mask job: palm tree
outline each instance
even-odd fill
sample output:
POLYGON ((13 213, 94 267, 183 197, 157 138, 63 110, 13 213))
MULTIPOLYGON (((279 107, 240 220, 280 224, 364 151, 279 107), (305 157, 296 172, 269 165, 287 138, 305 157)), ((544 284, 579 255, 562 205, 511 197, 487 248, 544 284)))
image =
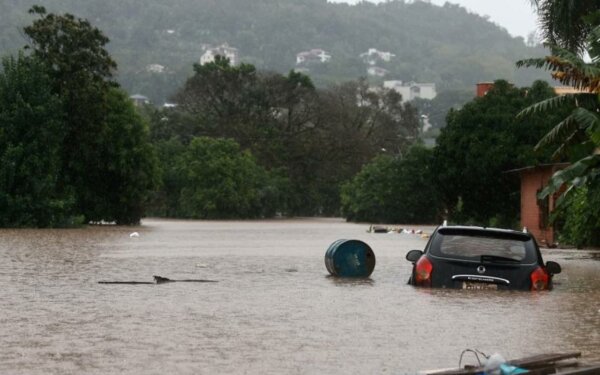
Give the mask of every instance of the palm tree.
POLYGON ((565 85, 569 85, 582 91, 581 93, 558 96, 537 103, 521 112, 518 116, 524 116, 530 113, 551 111, 560 108, 569 108, 571 113, 541 139, 536 148, 559 144, 554 154, 554 158, 561 158, 576 149, 580 154, 582 150, 587 150, 589 155, 577 161, 567 168, 555 174, 550 183, 540 194, 541 199, 560 190, 565 183, 569 186, 559 203, 575 188, 600 181, 600 46, 600 25, 591 28, 585 41, 591 61, 585 60, 580 56, 566 49, 554 46, 553 55, 542 58, 524 60, 517 62, 517 66, 533 66, 550 70, 552 77, 565 85))
POLYGON ((600 9, 600 0, 530 0, 532 6, 536 9, 539 19, 539 23, 545 43, 552 46, 558 46, 576 53, 580 53, 584 51, 586 46, 586 39, 589 33, 593 29, 590 25, 590 16, 600 9))

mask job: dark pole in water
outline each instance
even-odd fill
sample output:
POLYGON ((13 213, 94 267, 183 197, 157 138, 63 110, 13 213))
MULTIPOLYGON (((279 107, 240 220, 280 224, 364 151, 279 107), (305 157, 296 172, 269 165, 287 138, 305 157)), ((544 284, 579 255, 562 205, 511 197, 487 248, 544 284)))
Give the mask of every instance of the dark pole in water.
POLYGON ((204 283, 219 282, 215 280, 195 279, 191 279, 173 280, 168 278, 154 275, 154 282, 130 281, 99 281, 98 284, 125 284, 129 285, 152 284, 161 284, 173 282, 195 282, 204 283))

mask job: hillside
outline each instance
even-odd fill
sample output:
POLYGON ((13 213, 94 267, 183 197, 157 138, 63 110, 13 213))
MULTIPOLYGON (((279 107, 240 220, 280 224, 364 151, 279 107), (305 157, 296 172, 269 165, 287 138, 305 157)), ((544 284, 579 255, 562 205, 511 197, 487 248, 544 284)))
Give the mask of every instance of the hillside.
POLYGON ((112 40, 108 47, 119 65, 119 81, 131 93, 142 93, 160 104, 178 88, 191 73, 192 64, 198 61, 203 52, 203 46, 226 43, 239 49, 241 60, 255 64, 258 68, 286 72, 295 67, 297 53, 316 48, 326 50, 332 57, 328 63, 310 65, 309 74, 321 86, 366 75, 366 66, 359 56, 370 48, 392 52, 396 57, 377 65, 389 71, 385 79, 436 83, 439 91, 472 88, 477 81, 504 78, 520 86, 547 76, 541 71, 516 69, 514 63, 518 59, 544 54, 543 49, 527 47, 522 38, 513 38, 506 31, 482 17, 469 13, 459 6, 447 4, 442 7, 423 2, 392 1, 378 4, 364 2, 357 5, 335 4, 320 0, 174 0, 167 2, 155 0, 5 0, 0 3, 0 53, 7 54, 26 44, 20 29, 32 21, 26 11, 34 4, 44 5, 50 12, 68 12, 88 19, 112 40), (148 71, 149 64, 158 64, 166 68, 161 72, 148 71))

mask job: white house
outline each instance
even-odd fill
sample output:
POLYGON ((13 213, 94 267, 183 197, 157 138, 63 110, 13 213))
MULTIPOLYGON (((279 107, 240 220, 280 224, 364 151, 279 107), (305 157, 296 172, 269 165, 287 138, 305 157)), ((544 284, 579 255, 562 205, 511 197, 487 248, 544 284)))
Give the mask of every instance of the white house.
POLYGON ((371 76, 379 77, 383 77, 389 73, 389 71, 385 69, 379 67, 373 66, 367 68, 367 74, 371 76))
POLYGON ((416 98, 420 98, 427 99, 431 100, 437 96, 436 87, 434 83, 418 83, 412 82, 404 83, 398 80, 389 80, 384 82, 383 87, 385 88, 394 90, 402 95, 402 102, 410 101, 416 98))
POLYGON ((129 97, 132 101, 134 105, 134 106, 139 107, 150 103, 150 102, 149 98, 140 94, 134 94, 136 95, 132 95, 129 97))
POLYGON ((390 62, 392 58, 396 56, 396 55, 390 52, 380 51, 374 48, 369 48, 367 52, 360 54, 360 56, 366 64, 371 65, 376 65, 379 61, 390 62))
POLYGON ((325 63, 331 60, 332 56, 326 51, 321 49, 313 49, 301 52, 297 54, 297 58, 296 65, 299 65, 312 62, 325 63))
POLYGON ((145 70, 150 73, 155 73, 159 74, 164 73, 166 69, 165 66, 158 64, 150 64, 146 66, 145 70))
POLYGON ((229 60, 231 65, 235 65, 239 64, 239 54, 238 49, 231 47, 226 43, 216 47, 204 46, 205 51, 200 60, 200 64, 202 65, 216 61, 215 60, 216 56, 220 56, 225 57, 229 60))

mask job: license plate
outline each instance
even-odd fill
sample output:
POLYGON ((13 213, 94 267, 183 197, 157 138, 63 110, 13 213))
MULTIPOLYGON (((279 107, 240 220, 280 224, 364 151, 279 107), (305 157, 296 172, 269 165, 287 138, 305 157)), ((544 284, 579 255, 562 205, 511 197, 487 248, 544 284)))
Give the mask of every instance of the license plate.
POLYGON ((497 290, 498 288, 497 284, 489 283, 468 282, 464 281, 466 282, 463 282, 463 285, 462 289, 471 290, 497 290))

